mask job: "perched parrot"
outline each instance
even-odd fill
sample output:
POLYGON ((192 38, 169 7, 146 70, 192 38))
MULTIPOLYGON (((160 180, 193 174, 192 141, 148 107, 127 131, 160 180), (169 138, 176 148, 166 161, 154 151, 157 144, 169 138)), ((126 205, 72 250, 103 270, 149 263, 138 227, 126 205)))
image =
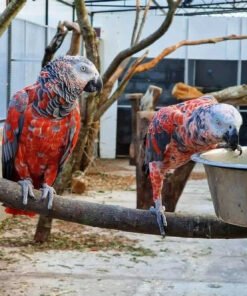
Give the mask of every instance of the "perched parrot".
POLYGON ((145 156, 143 168, 145 172, 149 174, 152 187, 154 206, 153 210, 155 211, 161 235, 165 237, 165 227, 167 224, 161 197, 161 192, 165 176, 170 170, 178 168, 189 161, 193 153, 203 152, 217 147, 218 143, 225 143, 225 146, 233 150, 237 149, 242 150, 238 144, 239 136, 239 130, 242 123, 242 118, 237 109, 230 105, 226 104, 218 103, 214 97, 210 96, 203 96, 197 99, 162 108, 156 112, 149 125, 145 140, 145 156))
MULTIPOLYGON (((94 64, 84 57, 78 56, 64 56, 56 59, 46 65, 41 71, 36 83, 17 92, 10 101, 6 120, 3 131, 2 156, 2 163, 3 177, 10 180, 16 181, 22 186, 22 192, 23 204, 27 204, 29 197, 34 197, 33 191, 33 187, 42 190, 42 194, 41 199, 48 199, 48 208, 51 209, 53 200, 54 190, 52 186, 56 178, 62 167, 74 148, 77 141, 80 125, 80 115, 78 99, 83 91, 88 92, 100 91, 102 87, 102 80, 94 64)), ((16 209, 6 208, 6 212, 14 214, 22 214, 32 216, 33 213, 16 209)))

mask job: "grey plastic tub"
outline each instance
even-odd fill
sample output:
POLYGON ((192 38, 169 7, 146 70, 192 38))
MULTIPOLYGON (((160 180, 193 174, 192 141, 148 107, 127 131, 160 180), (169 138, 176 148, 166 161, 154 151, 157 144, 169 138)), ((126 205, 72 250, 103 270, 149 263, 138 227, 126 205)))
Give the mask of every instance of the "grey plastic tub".
POLYGON ((213 202, 216 215, 227 223, 247 227, 247 147, 242 147, 243 151, 241 156, 238 151, 234 152, 226 149, 216 149, 200 154, 195 154, 192 156, 192 160, 203 164, 207 175, 209 187, 213 202))

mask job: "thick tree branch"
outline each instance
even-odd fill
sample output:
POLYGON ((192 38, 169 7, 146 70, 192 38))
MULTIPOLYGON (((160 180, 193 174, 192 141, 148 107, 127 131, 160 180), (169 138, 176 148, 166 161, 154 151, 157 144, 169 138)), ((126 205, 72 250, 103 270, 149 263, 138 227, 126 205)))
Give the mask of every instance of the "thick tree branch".
POLYGON ((85 2, 84 0, 75 0, 74 3, 77 15, 78 21, 85 44, 87 58, 93 62, 98 69, 100 68, 100 61, 98 47, 98 43, 96 33, 89 21, 88 15, 85 2))
POLYGON ((10 24, 11 22, 15 17, 21 9, 22 9, 26 2, 26 0, 13 0, 9 2, 9 3, 5 10, 4 10, 0 16, 0 36, 3 34, 10 24))
POLYGON ((140 51, 153 43, 161 37, 168 29, 173 19, 174 14, 181 1, 181 0, 176 1, 170 0, 168 2, 169 8, 165 19, 161 25, 154 33, 143 39, 139 42, 133 46, 122 51, 115 57, 104 74, 103 77, 103 81, 104 83, 108 80, 118 67, 124 59, 140 51))
POLYGON ((61 21, 58 24, 56 33, 49 44, 45 49, 45 53, 42 62, 42 67, 44 67, 47 63, 51 61, 56 52, 61 46, 68 32, 67 28, 64 25, 61 21))
POLYGON ((138 73, 146 71, 154 67, 166 56, 177 50, 179 48, 185 46, 191 46, 214 43, 213 44, 229 40, 240 40, 247 39, 247 35, 227 35, 229 36, 210 38, 192 41, 188 40, 183 40, 169 47, 164 49, 157 57, 146 63, 140 65, 136 68, 135 72, 138 73))
POLYGON ((132 76, 135 74, 135 70, 142 61, 146 58, 147 54, 147 52, 139 58, 138 57, 128 70, 127 72, 120 83, 117 88, 107 101, 106 99, 104 104, 100 106, 98 110, 95 114, 94 119, 97 122, 104 113, 119 97, 123 92, 132 76))
POLYGON ((72 31, 72 36, 69 51, 68 49, 67 55, 73 55, 71 56, 78 55, 79 55, 81 46, 81 34, 79 24, 75 22, 65 21, 63 23, 66 28, 70 31, 72 31))
MULTIPOLYGON (((131 232, 151 234, 159 234, 156 218, 149 210, 136 210, 117 206, 97 204, 59 196, 54 197, 53 209, 48 212, 46 203, 40 201, 40 192, 34 189, 35 199, 29 199, 28 206, 23 206, 21 196, 20 186, 16 183, 5 179, 0 179, 0 201, 6 205, 21 209, 30 210, 49 217, 96 227, 114 229, 131 232)), ((168 228, 167 229, 167 235, 172 236, 200 238, 247 238, 247 228, 233 226, 220 221, 214 217, 208 216, 193 216, 182 214, 173 214, 167 213, 168 228)))
MULTIPOLYGON (((223 89, 222 90, 209 93, 208 94, 213 96, 218 100, 216 101, 223 103, 227 103, 236 106, 245 105, 246 107, 247 103, 247 84, 242 84, 244 85, 239 85, 233 86, 223 89)), ((197 88, 180 82, 175 85, 172 91, 172 95, 178 99, 179 100, 186 100, 195 99, 203 95, 205 95, 197 89, 197 88)))
MULTIPOLYGON (((115 71, 111 76, 104 84, 104 88, 101 95, 100 106, 104 105, 107 100, 110 93, 112 89, 114 84, 120 76, 127 68, 131 58, 131 56, 128 56, 127 58, 122 61, 115 71)), ((144 26, 149 8, 150 8, 151 0, 149 0, 149 1, 145 8, 143 17, 142 18, 140 26, 138 28, 140 13, 141 9, 140 8, 140 1, 138 0, 136 2, 136 14, 134 26, 132 34, 131 42, 131 46, 135 45, 139 40, 141 36, 141 33, 144 26)))

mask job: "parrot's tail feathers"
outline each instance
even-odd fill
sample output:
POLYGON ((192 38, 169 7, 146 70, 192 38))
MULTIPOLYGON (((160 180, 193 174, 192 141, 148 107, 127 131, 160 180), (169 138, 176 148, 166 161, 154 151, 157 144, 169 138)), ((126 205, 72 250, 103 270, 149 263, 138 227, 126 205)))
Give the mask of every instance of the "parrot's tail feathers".
POLYGON ((23 210, 17 209, 6 207, 5 210, 6 213, 14 215, 24 215, 32 218, 33 217, 37 214, 34 212, 27 211, 23 210))

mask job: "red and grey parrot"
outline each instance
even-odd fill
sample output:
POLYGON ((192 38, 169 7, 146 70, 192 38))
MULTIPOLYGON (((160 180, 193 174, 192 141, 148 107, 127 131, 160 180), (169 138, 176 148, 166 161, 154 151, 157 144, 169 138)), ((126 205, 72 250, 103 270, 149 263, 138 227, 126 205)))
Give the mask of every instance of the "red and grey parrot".
POLYGON ((165 176, 168 172, 181 166, 191 159, 192 154, 209 150, 217 147, 217 144, 224 142, 226 146, 234 150, 242 148, 238 145, 239 137, 239 130, 242 123, 242 117, 236 108, 228 104, 218 103, 214 97, 210 96, 204 96, 197 99, 162 108, 156 112, 149 125, 145 141, 145 156, 143 169, 149 174, 152 186, 154 208, 160 230, 162 236, 165 236, 165 228, 167 224, 161 197, 161 192, 165 176))
MULTIPOLYGON (((52 186, 56 178, 62 167, 74 148, 78 137, 80 126, 80 115, 78 99, 83 91, 88 92, 100 91, 102 87, 102 80, 94 64, 85 57, 77 56, 64 56, 56 59, 46 65, 41 71, 36 83, 17 92, 10 100, 7 117, 4 127, 3 133, 2 154, 2 163, 3 177, 10 180, 16 181, 21 185, 23 202, 26 206, 29 197, 34 197, 33 191, 33 187, 42 190, 41 200, 48 199, 48 209, 52 209, 54 190, 52 186)), ((32 213, 16 209, 6 208, 6 212, 14 214, 22 214, 32 216, 32 213)))

